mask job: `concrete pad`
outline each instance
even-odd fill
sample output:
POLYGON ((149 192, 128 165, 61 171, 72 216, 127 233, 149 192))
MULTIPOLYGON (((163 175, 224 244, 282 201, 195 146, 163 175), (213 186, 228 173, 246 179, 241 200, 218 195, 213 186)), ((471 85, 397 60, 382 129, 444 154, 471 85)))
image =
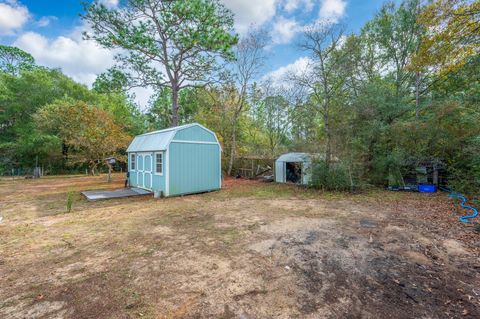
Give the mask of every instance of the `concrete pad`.
POLYGON ((145 189, 137 188, 122 188, 124 189, 110 190, 103 190, 87 191, 81 192, 88 200, 93 201, 107 199, 119 198, 126 197, 139 196, 152 194, 153 193, 145 189))

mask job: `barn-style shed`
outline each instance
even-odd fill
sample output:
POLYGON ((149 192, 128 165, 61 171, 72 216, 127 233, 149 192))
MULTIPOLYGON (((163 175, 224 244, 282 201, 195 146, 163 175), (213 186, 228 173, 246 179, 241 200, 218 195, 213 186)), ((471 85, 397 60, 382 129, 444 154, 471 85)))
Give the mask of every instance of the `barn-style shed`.
POLYGON ((221 188, 221 147, 215 133, 197 123, 185 125, 152 132, 136 136, 127 149, 128 157, 129 182, 131 187, 137 187, 161 193, 165 196, 171 196, 196 193, 217 190, 221 188))
POLYGON ((285 183, 289 182, 306 185, 310 184, 311 178, 311 169, 313 158, 313 154, 293 152, 281 155, 275 162, 275 181, 281 183, 285 183))

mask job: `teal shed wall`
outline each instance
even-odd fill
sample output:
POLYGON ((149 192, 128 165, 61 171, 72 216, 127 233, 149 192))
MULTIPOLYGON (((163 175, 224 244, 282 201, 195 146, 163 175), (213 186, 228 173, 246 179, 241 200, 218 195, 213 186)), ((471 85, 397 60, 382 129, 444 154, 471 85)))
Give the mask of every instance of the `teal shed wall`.
POLYGON ((165 193, 166 195, 166 189, 165 174, 162 175, 164 176, 158 175, 153 175, 153 190, 162 191, 164 195, 165 193))
POLYGON ((216 144, 180 143, 172 142, 169 148, 169 195, 178 195, 216 190, 221 188, 220 163, 220 146, 216 144))
MULTIPOLYGON (((163 144, 166 150, 152 150, 155 146, 160 144, 150 140, 150 133, 142 135, 143 139, 150 141, 149 147, 141 152, 130 151, 128 159, 131 160, 131 153, 136 155, 136 167, 133 171, 129 162, 128 168, 130 173, 130 186, 144 188, 154 191, 162 191, 164 195, 171 196, 218 190, 221 186, 221 148, 214 133, 197 124, 193 124, 172 133, 168 139, 168 143, 163 144), (155 174, 155 153, 163 153, 163 175, 155 174)), ((163 136, 157 137, 160 141, 163 136)))

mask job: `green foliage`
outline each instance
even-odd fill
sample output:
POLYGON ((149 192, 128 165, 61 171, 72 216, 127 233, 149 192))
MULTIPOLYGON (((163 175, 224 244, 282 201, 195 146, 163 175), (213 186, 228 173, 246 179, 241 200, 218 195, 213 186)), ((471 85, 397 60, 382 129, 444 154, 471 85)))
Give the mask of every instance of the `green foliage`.
POLYGON ((257 112, 258 120, 262 123, 262 127, 265 132, 266 138, 267 138, 266 143, 268 145, 269 155, 276 156, 281 145, 287 141, 287 132, 290 127, 291 113, 291 106, 285 98, 279 95, 273 95, 271 96, 266 96, 259 105, 256 111, 257 112))
POLYGON ((35 63, 34 58, 28 53, 16 47, 6 46, 0 44, 0 72, 4 72, 11 75, 18 75, 20 71, 25 70, 30 70, 34 67, 35 63))
POLYGON ((468 60, 472 57, 478 57, 480 49, 480 28, 478 28, 478 21, 480 21, 480 1, 448 0, 435 0, 429 2, 423 11, 419 18, 419 22, 423 25, 429 28, 430 32, 423 40, 420 49, 416 55, 414 60, 416 65, 424 67, 434 68, 439 76, 444 76, 463 67, 468 60))
POLYGON ((342 64, 338 72, 347 79, 347 86, 343 88, 343 96, 335 97, 336 102, 342 104, 332 115, 334 122, 333 138, 336 145, 335 156, 350 163, 355 177, 365 182, 380 185, 401 185, 407 163, 431 159, 436 159, 444 164, 446 171, 443 178, 456 189, 471 193, 478 192, 480 178, 476 156, 480 151, 478 140, 480 133, 478 127, 479 115, 478 111, 480 100, 478 74, 474 71, 479 65, 478 57, 464 60, 465 66, 445 76, 438 77, 414 66, 412 60, 422 42, 425 35, 424 27, 418 24, 417 18, 422 9, 416 1, 407 0, 396 6, 391 3, 386 4, 374 19, 367 24, 360 35, 349 37, 342 48, 348 52, 348 63, 342 64), (420 83, 416 82, 416 75, 420 70, 420 83), (419 93, 418 104, 415 98, 416 88, 419 93))
POLYGON ((178 92, 183 88, 205 82, 210 74, 215 68, 219 58, 232 58, 231 48, 237 41, 237 37, 232 35, 233 25, 233 14, 218 0, 163 1, 157 2, 141 0, 128 0, 120 8, 109 9, 98 1, 85 5, 84 20, 88 21, 92 31, 84 34, 87 39, 92 39, 104 47, 110 49, 122 49, 116 56, 118 67, 100 79, 97 88, 105 89, 105 79, 113 87, 123 86, 128 82, 130 86, 149 86, 157 90, 167 87, 172 90, 172 125, 178 125, 178 92))
POLYGON ((121 93, 125 92, 128 87, 128 79, 126 75, 118 68, 114 67, 115 68, 110 68, 107 72, 99 75, 93 84, 93 89, 100 93, 121 93))
POLYGON ((105 158, 112 156, 118 156, 118 151, 126 149, 128 143, 131 139, 114 120, 112 114, 95 106, 69 99, 63 99, 56 101, 41 108, 34 116, 36 124, 42 133, 57 136, 61 139, 65 152, 68 152, 68 161, 74 164, 79 163, 88 164, 92 174, 99 163, 102 163, 105 158))
POLYGON ((61 151, 57 153, 58 143, 54 138, 46 137, 38 133, 32 120, 32 115, 41 107, 46 104, 51 103, 56 99, 68 96, 76 99, 91 100, 93 96, 86 87, 76 83, 57 70, 52 70, 38 67, 31 70, 22 70, 18 76, 11 75, 6 73, 0 73, 0 104, 2 108, 0 115, 0 148, 2 152, 0 167, 0 171, 7 171, 15 167, 31 167, 33 158, 39 156, 40 162, 44 163, 57 160, 61 155, 61 151))
POLYGON ((345 191, 352 190, 353 186, 351 180, 348 170, 344 164, 340 163, 332 163, 329 165, 326 164, 325 160, 321 160, 313 163, 312 176, 310 186, 314 188, 331 191, 345 191))
POLYGON ((302 151, 331 155, 331 163, 318 162, 314 168, 312 186, 321 189, 350 190, 353 184, 402 185, 407 164, 434 159, 444 164, 444 180, 457 191, 478 196, 480 188, 480 96, 478 41, 478 2, 435 0, 423 7, 418 0, 405 0, 399 3, 388 2, 359 33, 341 37, 341 28, 330 25, 307 31, 304 47, 312 53, 312 62, 304 77, 292 76, 282 79, 284 86, 274 88, 270 83, 253 83, 264 60, 265 37, 252 37, 238 43, 232 32, 234 16, 217 0, 161 1, 161 7, 152 8, 147 0, 128 0, 116 9, 109 9, 97 1, 87 4, 85 18, 93 27, 87 36, 107 48, 120 49, 116 66, 98 77, 92 90, 75 82, 57 70, 36 67, 30 55, 16 48, 0 46, 0 173, 19 167, 30 167, 36 158, 50 169, 71 169, 73 160, 79 157, 85 162, 103 156, 87 149, 103 149, 103 154, 120 151, 126 142, 105 133, 105 127, 112 127, 118 136, 133 135, 168 126, 196 121, 215 131, 223 147, 223 168, 231 168, 229 159, 246 155, 270 157, 286 151, 302 151), (156 93, 144 114, 139 110, 126 90, 135 86, 153 87, 156 93), (230 62, 215 85, 203 86, 223 59, 230 62), (114 151, 95 141, 98 133, 103 141, 116 146, 114 151), (97 115, 106 125, 98 122, 97 115))
POLYGON ((110 93, 98 94, 96 93, 91 103, 96 105, 101 109, 109 112, 112 116, 116 124, 123 128, 124 132, 130 135, 136 135, 144 133, 147 127, 147 116, 141 112, 136 104, 132 100, 133 98, 124 93, 110 93))
POLYGON ((70 191, 67 193, 66 208, 66 212, 69 213, 72 211, 74 201, 75 193, 74 191, 70 191))
MULTIPOLYGON (((151 98, 152 102, 146 114, 149 124, 150 129, 162 129, 170 126, 172 114, 171 110, 172 100, 172 93, 170 88, 162 88, 151 98)), ((179 125, 190 123, 194 121, 194 117, 199 111, 199 104, 197 94, 200 89, 196 88, 186 88, 179 93, 179 104, 182 106, 179 110, 179 125)))
POLYGON ((17 75, 0 72, 0 174, 10 172, 12 168, 22 168, 27 169, 33 167, 35 160, 38 156, 39 164, 49 171, 61 171, 69 169, 67 165, 68 150, 59 136, 42 131, 33 119, 33 115, 41 108, 58 100, 67 99, 93 104, 112 115, 114 121, 128 134, 135 134, 144 133, 146 121, 138 109, 124 93, 109 93, 103 94, 90 90, 85 86, 77 83, 63 74, 59 71, 40 67, 30 69, 21 69, 17 75))

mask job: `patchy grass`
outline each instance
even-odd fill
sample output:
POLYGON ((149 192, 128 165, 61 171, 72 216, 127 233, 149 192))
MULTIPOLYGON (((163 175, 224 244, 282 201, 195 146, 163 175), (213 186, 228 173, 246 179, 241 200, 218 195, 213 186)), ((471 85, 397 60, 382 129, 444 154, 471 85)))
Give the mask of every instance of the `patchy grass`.
POLYGON ((89 202, 78 193, 83 190, 122 188, 124 175, 114 175, 113 183, 107 183, 105 177, 68 176, 26 180, 0 179, 0 214, 4 217, 0 230, 0 318, 227 318, 238 317, 279 318, 356 317, 463 317, 479 317, 479 236, 473 227, 459 223, 452 202, 442 194, 431 195, 373 190, 358 194, 322 192, 293 186, 242 180, 227 180, 223 189, 218 192, 157 200, 149 196, 89 202), (72 213, 65 214, 67 195, 71 189, 75 192, 72 213))

